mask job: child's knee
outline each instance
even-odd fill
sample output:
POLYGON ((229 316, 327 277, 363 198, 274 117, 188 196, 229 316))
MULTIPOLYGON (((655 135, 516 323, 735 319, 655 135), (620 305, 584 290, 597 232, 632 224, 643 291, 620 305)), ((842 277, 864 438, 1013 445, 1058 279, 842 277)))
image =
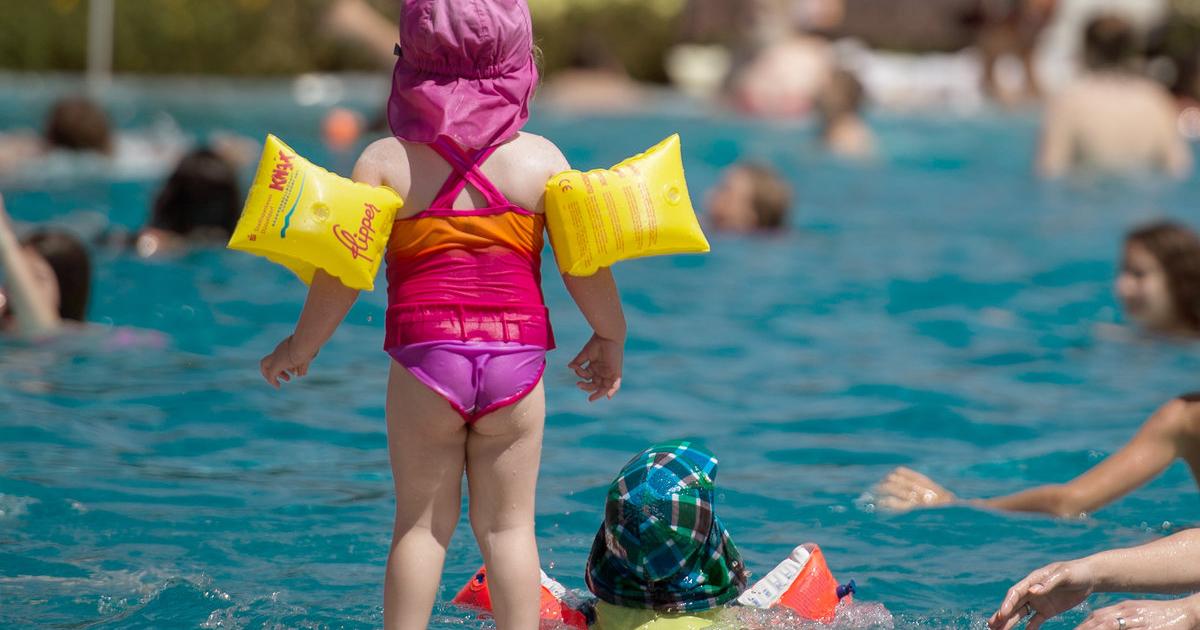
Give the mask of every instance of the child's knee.
POLYGON ((533 533, 534 529, 534 520, 532 515, 518 514, 514 511, 486 512, 479 510, 470 510, 470 520, 472 529, 477 539, 481 540, 502 535, 521 535, 525 532, 533 533))
POLYGON ((391 545, 393 549, 403 543, 421 541, 438 545, 444 549, 448 548, 449 544, 454 532, 456 523, 430 525, 406 520, 401 520, 398 516, 393 526, 391 545))

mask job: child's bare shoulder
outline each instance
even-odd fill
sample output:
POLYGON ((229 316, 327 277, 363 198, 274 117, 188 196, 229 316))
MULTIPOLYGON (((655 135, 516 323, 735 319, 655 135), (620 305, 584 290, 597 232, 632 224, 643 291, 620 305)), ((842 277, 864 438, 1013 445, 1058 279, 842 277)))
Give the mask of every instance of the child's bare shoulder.
POLYGON ((411 176, 408 150, 404 143, 393 137, 378 140, 368 145, 358 159, 354 169, 353 180, 374 185, 384 185, 390 187, 403 197, 407 196, 411 183, 411 176))
POLYGON ((541 212, 545 188, 547 183, 554 175, 570 168, 568 163, 559 148, 550 140, 538 135, 523 132, 505 147, 504 170, 496 182, 510 199, 516 204, 535 212, 541 212))
POLYGON ((552 141, 542 136, 523 131, 513 143, 514 147, 519 153, 520 159, 524 162, 523 166, 528 169, 530 173, 536 173, 539 178, 544 174, 546 179, 553 175, 569 169, 570 165, 561 151, 552 141))

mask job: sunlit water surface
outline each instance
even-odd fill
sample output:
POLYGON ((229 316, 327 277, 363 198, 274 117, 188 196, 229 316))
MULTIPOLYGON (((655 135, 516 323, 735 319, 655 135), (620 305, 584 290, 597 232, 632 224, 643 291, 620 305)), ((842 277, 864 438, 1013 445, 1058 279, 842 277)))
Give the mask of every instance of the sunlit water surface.
MULTIPOLYGON (((887 606, 896 627, 979 628, 1012 582, 1041 563, 1151 539, 1195 522, 1197 487, 1181 464, 1141 491, 1086 520, 1068 521, 957 508, 897 515, 876 512, 867 490, 894 465, 917 467, 969 497, 1069 479, 1120 446, 1159 403, 1198 386, 1197 346, 1151 339, 1124 329, 1110 288, 1123 231, 1159 215, 1198 222, 1195 183, 1038 183, 1029 172, 1037 131, 1033 112, 962 117, 947 113, 873 118, 886 156, 873 166, 844 165, 819 155, 811 128, 706 117, 694 107, 669 104, 643 116, 595 119, 539 112, 529 128, 555 140, 579 167, 606 166, 677 131, 682 134, 692 196, 699 203, 722 167, 739 159, 770 160, 796 185, 798 203, 791 231, 771 239, 712 236, 712 254, 628 262, 616 268, 630 329, 624 388, 614 401, 588 405, 564 365, 589 333, 549 267, 545 287, 560 344, 547 373, 549 411, 538 503, 538 536, 544 567, 571 588, 583 588, 582 568, 601 514, 605 486, 626 458, 657 439, 690 438, 708 444, 721 458, 719 510, 751 567, 762 574, 802 541, 819 542, 839 579, 856 578, 860 601, 887 606)), ((364 295, 304 381, 275 392, 257 377, 257 360, 292 330, 305 288, 284 270, 244 254, 215 250, 150 263, 103 247, 97 251, 92 332, 54 345, 0 345, 0 625, 83 627, 370 627, 380 625, 383 564, 391 527, 392 499, 383 421, 387 356, 381 352, 384 292, 364 295)), ((286 84, 119 83, 107 105, 124 128, 194 137, 222 128, 258 137, 274 131, 317 162, 347 173, 353 157, 329 154, 315 136, 321 106, 298 106, 286 84)), ((142 168, 74 167, 71 162, 0 183, 17 221, 61 221, 83 231, 139 226, 157 187, 142 168)), ((473 615, 445 603, 481 562, 465 520, 452 542, 434 628, 478 627, 473 615)), ((60 83, 0 78, 0 127, 33 126, 60 83)), ((874 607, 843 618, 842 627, 887 626, 887 616, 874 607)), ((347 90, 363 109, 380 98, 380 85, 367 82, 347 90)))

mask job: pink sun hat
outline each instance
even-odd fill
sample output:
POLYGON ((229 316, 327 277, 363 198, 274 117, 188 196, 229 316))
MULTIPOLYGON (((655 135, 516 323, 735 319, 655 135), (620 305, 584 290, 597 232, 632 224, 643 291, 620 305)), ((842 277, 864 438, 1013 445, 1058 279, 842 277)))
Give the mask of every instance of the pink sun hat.
POLYGON ((430 143, 443 134, 466 148, 482 149, 513 137, 528 120, 528 105, 538 80, 533 54, 531 18, 525 0, 401 0, 400 45, 388 107, 388 119, 394 136, 411 142, 430 143))

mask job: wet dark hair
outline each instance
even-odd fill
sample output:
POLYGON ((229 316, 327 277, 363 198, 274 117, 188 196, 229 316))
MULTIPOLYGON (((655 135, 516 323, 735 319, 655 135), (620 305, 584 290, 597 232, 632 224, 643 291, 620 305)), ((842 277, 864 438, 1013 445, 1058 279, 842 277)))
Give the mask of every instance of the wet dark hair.
POLYGON ((852 71, 844 68, 836 68, 832 72, 823 92, 819 98, 823 116, 830 117, 848 113, 857 113, 862 109, 865 93, 862 83, 852 71))
POLYGON ((60 317, 67 320, 84 321, 90 296, 91 266, 90 257, 84 244, 72 234, 62 230, 47 229, 37 231, 23 239, 22 244, 33 249, 44 258, 52 269, 58 282, 60 298, 59 311, 60 317))
POLYGON ((51 147, 79 151, 95 151, 103 153, 111 153, 112 145, 110 124, 106 113, 95 103, 83 97, 68 97, 59 100, 53 105, 47 116, 44 132, 44 139, 51 147))
POLYGON ((1127 19, 1113 15, 1102 15, 1089 20, 1084 33, 1084 50, 1086 65, 1090 68, 1098 69, 1118 67, 1124 64, 1137 53, 1137 38, 1132 25, 1127 19))
POLYGON ((749 162, 736 165, 750 176, 752 185, 751 206, 755 215, 757 228, 770 231, 784 228, 792 202, 792 187, 774 168, 761 163, 749 162))
POLYGON ((154 203, 148 226, 186 236, 207 236, 215 238, 227 238, 232 234, 240 214, 242 195, 234 167, 210 149, 203 148, 192 151, 183 157, 160 191, 154 203))
POLYGON ((1164 270, 1173 306, 1179 320, 1192 331, 1200 332, 1200 235, 1183 225, 1168 221, 1162 221, 1140 227, 1128 233, 1125 242, 1126 247, 1136 243, 1145 248, 1157 260, 1164 270))

